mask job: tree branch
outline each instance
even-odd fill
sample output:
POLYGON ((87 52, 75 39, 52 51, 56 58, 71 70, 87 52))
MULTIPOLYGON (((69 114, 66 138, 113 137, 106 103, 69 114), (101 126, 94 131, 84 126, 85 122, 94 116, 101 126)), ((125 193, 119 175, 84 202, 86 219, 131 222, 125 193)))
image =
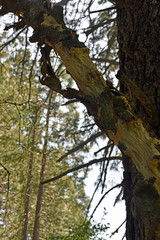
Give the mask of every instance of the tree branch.
POLYGON ((101 27, 105 27, 103 26, 106 25, 112 22, 115 22, 116 18, 112 19, 108 19, 107 21, 103 21, 93 26, 89 29, 86 31, 85 32, 86 36, 87 36, 96 30, 101 27))
POLYGON ((92 11, 88 12, 92 14, 93 13, 95 13, 102 12, 111 10, 115 10, 116 9, 115 5, 114 7, 111 7, 99 10, 92 11))
POLYGON ((123 225, 126 221, 126 218, 116 229, 115 231, 111 233, 110 238, 114 235, 116 234, 114 233, 118 233, 119 230, 123 225))
POLYGON ((15 41, 15 40, 27 27, 26 26, 24 27, 11 39, 5 43, 0 46, 0 50, 2 51, 6 46, 15 41))
POLYGON ((0 164, 7 173, 8 178, 7 183, 7 201, 8 199, 10 186, 10 173, 8 169, 1 163, 0 164))
POLYGON ((69 155, 77 151, 83 147, 83 146, 92 141, 96 138, 104 134, 103 132, 99 132, 95 134, 90 137, 84 141, 83 141, 75 147, 70 150, 65 154, 58 159, 57 162, 59 162, 65 158, 69 155))
POLYGON ((108 145, 104 147, 95 152, 94 153, 95 157, 100 151, 107 150, 111 147, 114 146, 114 143, 110 142, 112 143, 106 144, 108 145))
POLYGON ((98 62, 102 62, 103 64, 103 62, 107 63, 105 62, 116 65, 117 67, 119 64, 119 62, 115 61, 118 59, 114 59, 110 60, 112 59, 102 58, 91 58, 92 60, 98 62))
POLYGON ((113 156, 113 157, 104 158, 96 159, 92 160, 85 164, 82 164, 66 171, 52 178, 46 180, 42 182, 41 183, 41 184, 45 184, 59 179, 68 174, 74 172, 83 168, 88 167, 96 163, 102 162, 108 160, 108 161, 113 160, 122 160, 122 157, 113 156))
POLYGON ((100 200, 94 209, 90 217, 89 221, 90 221, 98 207, 107 194, 113 190, 114 189, 122 186, 122 184, 118 184, 108 190, 101 198, 100 200))

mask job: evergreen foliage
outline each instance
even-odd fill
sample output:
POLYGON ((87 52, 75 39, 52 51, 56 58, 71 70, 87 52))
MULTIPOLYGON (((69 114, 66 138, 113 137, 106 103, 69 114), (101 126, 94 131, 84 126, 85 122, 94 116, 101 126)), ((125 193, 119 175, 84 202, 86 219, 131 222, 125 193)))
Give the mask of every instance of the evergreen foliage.
MULTIPOLYGON (((32 235, 34 224, 35 207, 37 201, 38 185, 40 178, 41 160, 43 156, 43 151, 46 134, 46 117, 48 105, 50 107, 47 140, 45 179, 67 169, 73 161, 82 161, 82 154, 70 157, 72 158, 59 163, 55 161, 70 148, 70 146, 80 141, 82 137, 78 134, 79 124, 79 115, 74 104, 63 107, 64 99, 55 93, 51 93, 46 87, 40 86, 38 77, 40 73, 37 65, 34 61, 32 54, 39 56, 30 49, 29 46, 25 49, 25 58, 23 50, 18 46, 23 43, 24 34, 16 40, 10 46, 6 46, 1 53, 1 96, 0 103, 1 113, 0 120, 1 124, 0 137, 1 167, 1 212, 0 216, 1 232, 1 239, 21 239, 24 217, 24 205, 27 197, 29 197, 29 201, 28 237, 32 235), (26 193, 28 178, 30 178, 30 191, 29 196, 26 193), (7 55, 8 51, 12 53, 12 58, 7 55), (23 72, 21 67, 24 63, 23 72), (48 101, 51 96, 51 102, 48 101)), ((44 239, 49 235, 55 234, 66 235, 69 228, 78 226, 78 224, 84 220, 84 210, 87 202, 87 198, 84 192, 84 184, 80 177, 79 182, 75 183, 78 176, 75 175, 66 177, 50 185, 44 187, 42 205, 40 219, 40 226, 39 233, 40 237, 44 239)), ((88 175, 85 170, 82 179, 88 175)), ((63 78, 65 76, 63 71, 63 78)))

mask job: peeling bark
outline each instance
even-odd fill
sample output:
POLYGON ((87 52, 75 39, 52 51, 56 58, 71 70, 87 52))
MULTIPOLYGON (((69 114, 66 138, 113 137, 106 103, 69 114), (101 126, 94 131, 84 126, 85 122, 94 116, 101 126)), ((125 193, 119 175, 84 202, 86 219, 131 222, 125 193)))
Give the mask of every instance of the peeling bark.
POLYGON ((160 165, 159 151, 160 141, 152 136, 152 139, 150 135, 143 126, 141 121, 139 120, 135 120, 124 125, 124 124, 120 125, 120 123, 117 131, 117 135, 116 135, 120 143, 124 145, 126 149, 122 151, 125 155, 130 156, 138 171, 142 173, 145 179, 155 179, 153 183, 159 194, 160 194, 160 174, 159 163, 160 165))

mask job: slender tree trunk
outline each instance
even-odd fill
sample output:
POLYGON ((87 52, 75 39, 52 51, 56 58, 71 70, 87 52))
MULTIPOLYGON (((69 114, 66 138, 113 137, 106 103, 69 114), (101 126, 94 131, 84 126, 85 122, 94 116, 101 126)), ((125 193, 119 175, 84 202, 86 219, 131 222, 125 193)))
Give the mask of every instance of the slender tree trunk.
POLYGON ((31 188, 32 172, 33 167, 34 153, 33 151, 35 142, 36 129, 34 124, 33 128, 32 141, 31 146, 32 146, 31 150, 29 166, 28 171, 28 178, 27 182, 26 197, 24 211, 24 218, 22 234, 22 240, 26 240, 27 238, 28 223, 29 211, 30 196, 31 188))
POLYGON ((48 140, 48 133, 49 125, 50 111, 52 95, 52 91, 50 91, 49 94, 49 100, 47 112, 46 121, 46 125, 45 136, 43 148, 42 159, 41 167, 40 178, 38 193, 37 198, 36 210, 35 215, 34 228, 33 232, 33 236, 32 240, 37 240, 39 239, 39 235, 40 219, 40 214, 42 203, 43 189, 43 185, 41 183, 44 179, 45 170, 46 164, 46 155, 48 140))
POLYGON ((29 211, 30 197, 31 189, 32 177, 32 173, 34 157, 34 148, 35 144, 36 130, 36 126, 38 110, 40 109, 36 109, 35 112, 35 118, 33 124, 32 136, 31 145, 31 149, 29 165, 28 170, 28 176, 26 192, 26 197, 24 209, 24 217, 22 233, 22 240, 26 240, 27 238, 28 225, 29 211))
MULTIPOLYGON (((140 1, 132 0, 125 0, 125 8, 118 8, 118 38, 120 49, 119 55, 120 57, 120 70, 128 76, 148 97, 153 105, 160 114, 160 82, 159 78, 160 74, 160 69, 159 65, 160 59, 160 5, 159 1, 150 1, 144 0, 140 1)), ((153 185, 155 180, 154 178, 146 179, 138 172, 130 158, 125 155, 125 147, 119 146, 124 154, 124 180, 123 184, 124 190, 124 196, 126 203, 127 217, 126 236, 128 240, 156 240, 160 239, 160 198, 153 185)), ((135 100, 135 110, 138 115, 144 119, 148 117, 145 110, 139 101, 135 97, 130 88, 122 84, 121 85, 121 90, 126 93, 131 95, 135 100)), ((152 124, 152 128, 149 127, 150 135, 160 137, 160 127, 152 124)))

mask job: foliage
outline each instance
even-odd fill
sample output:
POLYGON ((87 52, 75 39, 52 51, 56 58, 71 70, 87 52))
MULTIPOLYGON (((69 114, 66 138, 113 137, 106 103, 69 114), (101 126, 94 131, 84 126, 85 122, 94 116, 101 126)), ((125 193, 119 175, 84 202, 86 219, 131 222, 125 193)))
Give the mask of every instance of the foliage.
POLYGON ((103 236, 98 236, 104 233, 109 227, 108 225, 104 225, 99 223, 100 224, 91 224, 88 220, 85 224, 81 225, 69 232, 68 236, 62 237, 52 237, 47 240, 51 240, 82 240, 80 239, 86 240, 91 239, 102 240, 104 239, 103 236))
MULTIPOLYGON (((34 60, 32 58, 29 51, 29 46, 27 47, 24 60, 23 50, 17 46, 24 40, 24 37, 18 39, 13 43, 11 48, 7 47, 1 52, 2 56, 1 61, 1 92, 0 107, 2 113, 0 117, 1 122, 0 137, 1 167, 1 224, 2 228, 1 235, 1 240, 8 236, 8 239, 14 239, 21 238, 22 227, 24 212, 24 204, 26 197, 27 180, 29 176, 29 166, 32 158, 31 186, 28 231, 28 236, 31 236, 34 222, 35 209, 42 155, 42 151, 46 134, 46 117, 48 102, 49 90, 39 85, 38 81, 39 69, 37 65, 32 65, 34 60), (11 59, 7 53, 8 51, 13 54, 11 59), (23 60, 25 62, 22 73, 23 60), (33 67, 31 76, 31 69, 33 67)), ((44 187, 44 192, 41 213, 41 219, 40 236, 46 237, 49 232, 58 232, 62 234, 66 234, 71 226, 77 226, 84 218, 84 208, 87 202, 87 199, 84 192, 84 183, 79 178, 79 183, 76 184, 75 177, 68 177, 56 183, 44 187)), ((60 107, 64 101, 58 94, 52 93, 52 103, 50 107, 48 143, 46 152, 47 160, 45 175, 47 178, 70 167, 71 162, 74 161, 74 157, 70 160, 66 160, 57 164, 56 161, 64 152, 68 148, 82 139, 77 133, 79 126, 79 115, 74 104, 72 104, 67 107, 60 107)), ((81 156, 76 155, 76 161, 82 161, 81 156)), ((84 178, 88 173, 84 172, 84 178)))

